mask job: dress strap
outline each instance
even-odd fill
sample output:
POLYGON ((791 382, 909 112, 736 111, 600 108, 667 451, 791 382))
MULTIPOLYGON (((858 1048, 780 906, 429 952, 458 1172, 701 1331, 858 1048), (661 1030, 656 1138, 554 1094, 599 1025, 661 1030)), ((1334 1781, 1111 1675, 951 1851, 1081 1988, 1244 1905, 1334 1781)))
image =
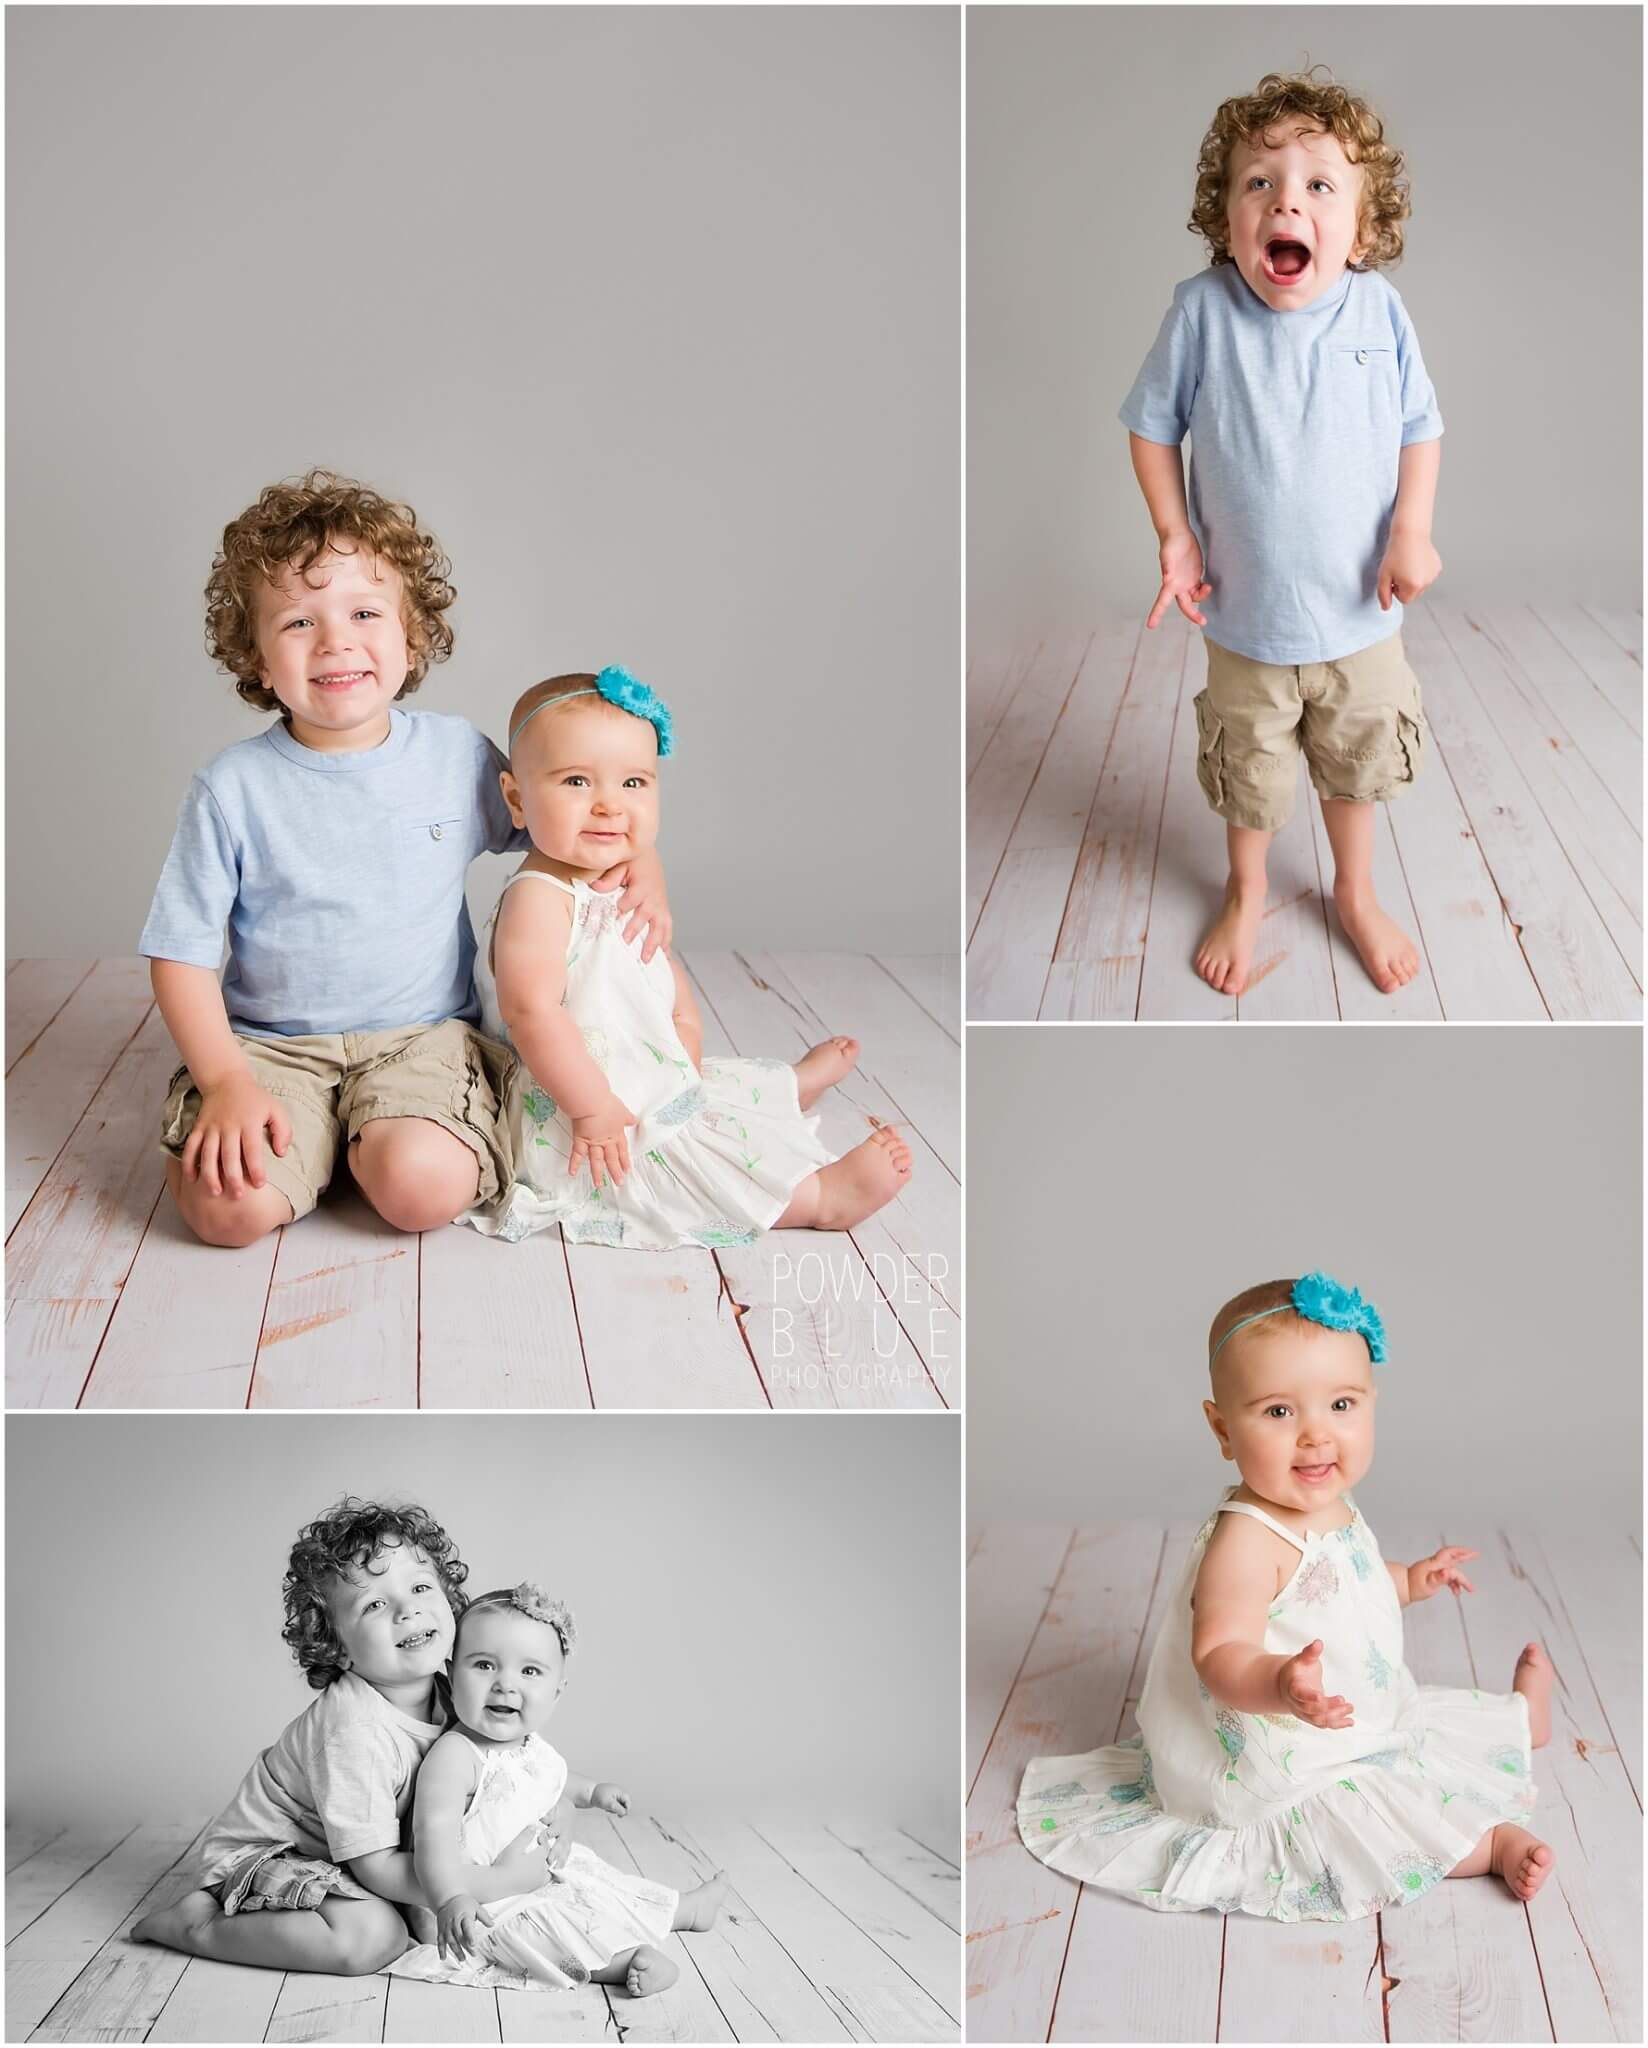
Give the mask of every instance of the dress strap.
POLYGON ((1231 1501, 1220 1504, 1216 1512, 1228 1512, 1246 1515, 1258 1520, 1304 1553, 1308 1548, 1298 1535, 1264 1511, 1251 1504, 1231 1501))
POLYGON ((576 899, 578 889, 560 878, 541 871, 522 868, 517 871, 504 885, 505 890, 521 880, 534 879, 545 881, 571 895, 576 899))

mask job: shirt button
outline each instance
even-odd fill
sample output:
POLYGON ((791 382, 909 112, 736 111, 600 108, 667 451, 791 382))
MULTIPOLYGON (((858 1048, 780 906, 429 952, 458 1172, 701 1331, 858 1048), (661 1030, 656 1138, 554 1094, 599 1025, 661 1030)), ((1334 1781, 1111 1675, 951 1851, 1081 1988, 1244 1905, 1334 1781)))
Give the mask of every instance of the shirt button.
POLYGON ((1369 353, 1365 350, 1358 350, 1356 356, 1356 360, 1359 365, 1366 365, 1369 360, 1369 353))
POLYGON ((430 836, 436 840, 440 840, 443 836, 443 826, 439 823, 435 823, 430 826, 430 836))

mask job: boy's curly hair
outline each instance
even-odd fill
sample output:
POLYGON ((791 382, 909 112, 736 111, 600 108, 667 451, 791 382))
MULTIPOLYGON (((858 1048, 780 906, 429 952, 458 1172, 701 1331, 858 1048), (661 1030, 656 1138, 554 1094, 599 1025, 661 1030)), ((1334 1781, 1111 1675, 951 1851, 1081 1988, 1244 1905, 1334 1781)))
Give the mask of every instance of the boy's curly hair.
POLYGON ((348 542, 393 565, 403 581, 403 619, 411 665, 396 699, 416 690, 431 664, 449 658, 454 631, 443 615, 455 600, 450 563, 433 535, 420 530, 414 509, 327 470, 313 469, 301 478, 266 486, 255 503, 227 526, 206 587, 206 646, 216 664, 236 678, 235 688, 246 703, 262 711, 280 709, 279 700, 259 679, 255 605, 258 586, 291 567, 302 577, 329 546, 348 542))
POLYGON ((286 1619, 282 1634, 313 1689, 324 1689, 345 1674, 346 1666, 327 1602, 328 1591, 351 1572, 366 1569, 384 1549, 402 1543, 426 1554, 456 1617, 467 1603, 462 1588, 469 1572, 443 1528, 421 1506, 379 1504, 348 1495, 325 1514, 304 1528, 292 1548, 283 1584, 286 1619))
POLYGON ((1314 73, 1327 67, 1318 65, 1296 74, 1267 74, 1251 94, 1222 102, 1201 144, 1192 214, 1186 226, 1209 242, 1212 267, 1233 261, 1229 248, 1227 171, 1236 143, 1261 144, 1285 118, 1301 115, 1336 136, 1348 159, 1362 168, 1362 187, 1359 206, 1359 237, 1364 254, 1351 268, 1367 272, 1400 261, 1403 250, 1402 222, 1410 215, 1410 198, 1402 154, 1384 141, 1383 123, 1367 102, 1332 81, 1317 84, 1314 73))

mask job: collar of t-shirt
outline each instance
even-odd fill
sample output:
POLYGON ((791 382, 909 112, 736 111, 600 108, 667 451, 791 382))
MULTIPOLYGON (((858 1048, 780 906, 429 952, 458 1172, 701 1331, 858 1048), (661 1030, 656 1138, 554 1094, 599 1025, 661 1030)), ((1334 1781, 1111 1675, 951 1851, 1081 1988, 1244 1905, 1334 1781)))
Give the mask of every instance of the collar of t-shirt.
POLYGON ((337 751, 323 751, 307 746, 294 737, 283 719, 267 729, 265 736, 271 746, 285 758, 304 768, 320 773, 345 773, 368 772, 387 767, 403 752, 411 732, 411 721, 406 713, 391 705, 389 713, 390 729, 387 738, 372 748, 337 751))

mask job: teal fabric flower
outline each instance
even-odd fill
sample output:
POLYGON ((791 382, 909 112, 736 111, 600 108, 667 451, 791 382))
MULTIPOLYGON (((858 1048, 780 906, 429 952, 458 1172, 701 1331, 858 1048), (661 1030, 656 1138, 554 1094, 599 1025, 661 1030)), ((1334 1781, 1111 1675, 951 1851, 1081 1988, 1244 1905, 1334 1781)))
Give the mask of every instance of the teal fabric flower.
POLYGON ((595 687, 605 700, 653 724, 657 735, 658 754, 661 759, 673 752, 673 722, 669 710, 651 689, 621 666, 612 665, 602 669, 596 676, 595 687))
POLYGON ((1292 1305, 1300 1315, 1325 1327, 1354 1332, 1364 1337, 1374 1363, 1386 1363, 1388 1353, 1385 1332, 1379 1312, 1354 1288, 1348 1288, 1320 1270, 1306 1274, 1296 1282, 1292 1291, 1292 1305))

